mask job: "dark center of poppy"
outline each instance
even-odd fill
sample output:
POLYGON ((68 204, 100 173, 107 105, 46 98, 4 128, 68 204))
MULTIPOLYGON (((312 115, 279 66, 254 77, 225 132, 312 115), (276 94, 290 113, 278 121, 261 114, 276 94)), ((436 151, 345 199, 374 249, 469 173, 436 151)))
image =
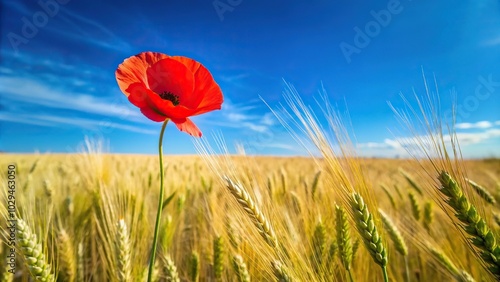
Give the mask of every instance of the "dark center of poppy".
POLYGON ((164 100, 168 100, 172 102, 174 106, 177 106, 179 103, 179 96, 174 94, 170 92, 164 92, 158 95, 164 100))

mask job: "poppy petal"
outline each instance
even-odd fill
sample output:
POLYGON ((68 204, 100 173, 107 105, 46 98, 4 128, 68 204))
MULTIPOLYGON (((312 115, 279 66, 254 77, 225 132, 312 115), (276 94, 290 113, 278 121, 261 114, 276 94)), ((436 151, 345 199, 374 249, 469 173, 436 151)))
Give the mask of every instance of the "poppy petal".
POLYGON ((188 118, 184 119, 179 119, 181 120, 172 119, 172 120, 176 125, 179 130, 187 133, 195 137, 201 137, 202 135, 201 130, 200 132, 199 128, 188 118))
POLYGON ((169 117, 164 116, 157 112, 153 109, 148 107, 144 108, 140 108, 140 111, 148 118, 153 121, 158 122, 162 122, 169 117))
POLYGON ((129 93, 128 98, 129 101, 134 105, 140 108, 144 108, 149 106, 147 97, 150 95, 155 95, 157 94, 153 93, 148 89, 146 87, 143 83, 138 82, 130 85, 126 90, 127 93, 129 93))
POLYGON ((185 65, 178 61, 170 58, 166 58, 157 62, 147 69, 147 76, 149 88, 157 94, 166 93, 170 93, 177 96, 179 100, 179 104, 191 108, 191 106, 197 106, 189 103, 193 93, 194 83, 194 78, 192 73, 185 65))
POLYGON ((223 101, 222 91, 217 83, 216 83, 211 74, 203 65, 196 61, 186 57, 178 56, 174 56, 171 58, 181 62, 194 74, 194 88, 192 97, 193 101, 191 102, 196 106, 189 106, 192 108, 197 108, 196 115, 198 115, 213 110, 220 109, 223 101))
POLYGON ((118 85, 122 92, 127 96, 130 94, 126 91, 131 84, 134 83, 141 82, 146 84, 147 82, 146 70, 152 65, 157 62, 161 60, 169 57, 170 56, 161 53, 153 52, 144 52, 137 55, 127 58, 123 63, 119 65, 115 73, 118 85))

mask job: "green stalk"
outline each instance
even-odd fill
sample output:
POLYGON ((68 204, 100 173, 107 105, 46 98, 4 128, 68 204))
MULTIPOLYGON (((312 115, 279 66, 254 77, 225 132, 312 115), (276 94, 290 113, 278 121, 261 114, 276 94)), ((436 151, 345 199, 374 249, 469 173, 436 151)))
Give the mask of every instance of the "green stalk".
POLYGON ((156 219, 153 242, 150 258, 148 276, 147 282, 152 282, 157 245, 157 241, 159 232, 159 228, 161 217, 164 189, 164 182, 163 159, 163 150, 162 148, 164 132, 169 119, 167 118, 163 123, 160 133, 159 142, 159 153, 160 175, 160 191, 159 198, 158 207, 156 219))

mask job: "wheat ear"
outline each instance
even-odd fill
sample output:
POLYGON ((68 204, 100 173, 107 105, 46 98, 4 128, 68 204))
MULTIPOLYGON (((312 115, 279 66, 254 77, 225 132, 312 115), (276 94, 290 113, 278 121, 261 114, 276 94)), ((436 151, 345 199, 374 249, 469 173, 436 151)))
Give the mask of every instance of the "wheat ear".
POLYGON ((239 282, 249 282, 251 281, 249 273, 246 265, 241 256, 241 255, 236 254, 238 255, 234 255, 233 260, 233 267, 236 273, 239 282))
POLYGON ((423 219, 423 225, 429 234, 430 233, 432 224, 434 221, 433 203, 430 201, 429 201, 424 204, 423 219))
POLYGON ((69 236, 65 230, 61 229, 58 236, 61 248, 60 253, 61 262, 60 260, 59 272, 61 277, 64 281, 74 281, 76 277, 76 269, 75 254, 72 243, 69 236))
POLYGON ((199 256, 197 252, 195 251, 194 250, 191 254, 189 266, 189 276, 192 282, 197 282, 199 279, 200 269, 200 265, 199 256))
POLYGON ((475 182, 469 179, 467 179, 467 181, 480 197, 484 199, 487 202, 494 205, 495 203, 496 205, 496 201, 495 199, 488 190, 475 182))
POLYGON ((214 238, 213 247, 214 256, 213 259, 214 275, 217 280, 223 279, 222 278, 222 276, 224 268, 223 260, 224 252, 224 242, 222 236, 218 236, 215 240, 214 238))
POLYGON ((384 281, 388 282, 387 267, 388 260, 386 248, 383 243, 376 226, 372 215, 369 211, 362 197, 357 193, 352 193, 351 206, 355 219, 357 229, 363 240, 365 246, 374 260, 374 262, 380 265, 382 269, 384 277, 384 281))
POLYGON ((164 263, 163 272, 165 279, 168 282, 180 282, 180 279, 177 270, 177 268, 174 262, 168 254, 166 254, 163 259, 164 263))
POLYGON ((123 219, 119 219, 117 226, 117 233, 115 245, 115 249, 117 257, 117 275, 119 281, 131 281, 130 267, 131 269, 130 258, 130 247, 129 236, 126 223, 123 219))
MULTIPOLYGON (((14 277, 14 273, 12 273, 16 270, 12 270, 6 263, 2 263, 2 265, 0 265, 0 282, 12 282, 14 277)), ((2 258, 7 258, 8 249, 6 244, 1 243, 0 246, 0 253, 2 258)), ((6 262, 6 260, 3 261, 6 262)))
POLYGON ((324 225, 320 220, 316 225, 312 239, 313 252, 313 256, 316 263, 316 265, 321 265, 323 260, 323 256, 325 251, 326 245, 326 229, 324 225))
POLYGON ((466 233, 470 235, 470 242, 477 248, 480 258, 485 262, 488 267, 489 271, 499 279, 500 277, 500 248, 497 244, 497 239, 495 235, 488 226, 486 222, 481 217, 474 206, 470 202, 457 183, 448 173, 443 171, 438 178, 442 186, 438 190, 447 197, 446 203, 455 210, 457 218, 463 223, 462 227, 466 233))
POLYGON ((408 249, 404 239, 397 227, 393 222, 388 215, 384 213, 381 209, 378 210, 385 228, 389 235, 397 251, 404 257, 406 276, 406 281, 410 281, 410 277, 408 261, 408 249))
POLYGON ((387 214, 385 214, 380 208, 379 211, 382 221, 387 232, 388 232, 389 236, 393 242, 396 249, 400 254, 404 256, 408 255, 408 250, 407 246, 403 237, 396 226, 387 214))
POLYGON ((419 221, 421 217, 421 208, 419 204, 415 194, 414 193, 410 191, 408 194, 410 202, 413 215, 415 219, 415 220, 419 221))
POLYGON ((422 189, 420 187, 408 173, 402 169, 399 170, 399 171, 407 181, 413 189, 419 193, 421 195, 423 195, 422 189))
POLYGON ((352 274, 350 270, 353 256, 352 245, 348 221, 347 214, 343 208, 337 205, 335 206, 336 212, 336 230, 337 244, 339 252, 339 256, 343 266, 347 270, 350 280, 353 281, 352 274))
POLYGON ((279 261, 276 260, 271 263, 274 275, 275 275, 276 279, 277 282, 290 282, 293 280, 292 279, 285 267, 282 265, 280 261, 279 261))
POLYGON ((455 265, 449 258, 449 257, 440 250, 431 246, 428 246, 429 251, 459 282, 473 282, 475 281, 469 273, 464 270, 459 270, 455 265))
POLYGON ((39 281, 55 282, 54 276, 51 272, 51 265, 46 261, 45 256, 42 249, 42 245, 38 241, 36 235, 31 232, 31 230, 24 220, 18 218, 17 223, 17 232, 20 249, 25 259, 26 264, 32 276, 39 281))
POLYGON ((259 232, 264 239, 271 247, 276 248, 278 245, 278 241, 274 231, 271 225, 264 215, 260 210, 251 197, 245 189, 239 185, 235 183, 227 177, 225 177, 227 183, 227 187, 240 205, 250 217, 257 228, 259 232))

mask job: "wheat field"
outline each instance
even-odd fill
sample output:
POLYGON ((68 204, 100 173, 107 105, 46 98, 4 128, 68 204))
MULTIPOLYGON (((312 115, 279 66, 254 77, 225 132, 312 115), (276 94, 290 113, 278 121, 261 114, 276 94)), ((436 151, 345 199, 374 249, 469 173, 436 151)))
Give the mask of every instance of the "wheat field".
MULTIPOLYGON (((212 156, 209 164, 200 156, 166 156, 165 161, 166 197, 161 228, 160 246, 154 276, 156 281, 351 281, 383 281, 382 272, 363 244, 363 238, 347 215, 349 210, 339 193, 339 188, 329 180, 327 163, 324 159, 238 156, 212 156), (213 163, 218 163, 217 169, 226 171, 214 172, 213 163)), ((17 172, 15 197, 18 214, 31 234, 25 243, 18 239, 16 279, 12 278, 2 263, 2 281, 27 281, 38 270, 33 264, 48 270, 47 281, 145 281, 157 203, 159 180, 157 156, 110 155, 93 152, 73 155, 1 155, 0 162, 2 169, 15 162, 17 172), (25 249, 40 244, 41 254, 26 254, 25 249)), ((340 161, 359 163, 363 174, 372 187, 371 199, 365 199, 367 203, 375 201, 384 220, 376 220, 387 254, 387 270, 390 281, 473 281, 489 281, 495 278, 474 255, 473 251, 462 239, 464 235, 428 192, 435 190, 436 180, 429 177, 416 161, 387 159, 346 159, 340 161)), ((484 188, 492 198, 488 200, 480 193, 471 194, 496 235, 499 229, 496 219, 500 194, 500 160, 463 161, 470 180, 484 188)), ((3 196, 1 203, 3 239, 7 239, 7 180, 5 172, 1 177, 3 196)), ((2 243, 2 258, 7 257, 8 247, 2 243)))

